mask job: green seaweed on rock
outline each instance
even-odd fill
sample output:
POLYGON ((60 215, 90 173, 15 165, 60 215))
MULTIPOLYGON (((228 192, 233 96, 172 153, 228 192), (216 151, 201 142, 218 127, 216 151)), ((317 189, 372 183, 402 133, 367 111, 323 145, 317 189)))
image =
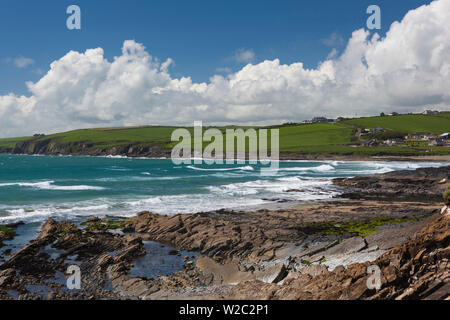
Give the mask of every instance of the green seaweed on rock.
POLYGON ((423 219, 422 217, 404 217, 400 218, 386 217, 374 217, 376 218, 366 219, 361 221, 339 222, 317 222, 308 224, 307 228, 311 233, 315 233, 327 235, 348 235, 352 236, 365 237, 376 232, 380 226, 398 224, 408 222, 419 221, 423 219))

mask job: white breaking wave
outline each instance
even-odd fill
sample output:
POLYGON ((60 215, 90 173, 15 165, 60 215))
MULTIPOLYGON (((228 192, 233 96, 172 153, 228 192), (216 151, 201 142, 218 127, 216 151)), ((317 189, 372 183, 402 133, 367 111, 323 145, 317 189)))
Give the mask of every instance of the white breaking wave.
POLYGON ((316 167, 292 167, 280 168, 277 170, 282 171, 305 171, 320 172, 324 172, 333 171, 337 169, 331 165, 325 164, 324 164, 316 167))
POLYGON ((186 167, 193 170, 204 171, 232 171, 237 170, 250 171, 254 171, 254 168, 251 166, 247 166, 232 168, 208 168, 210 169, 204 168, 200 168, 192 166, 188 166, 186 167))
POLYGON ((196 212, 211 211, 226 208, 243 209, 249 206, 261 205, 268 202, 261 199, 249 199, 245 197, 222 197, 218 198, 216 194, 186 194, 182 195, 162 196, 155 196, 131 201, 111 202, 107 204, 93 205, 81 205, 67 204, 56 206, 50 206, 30 208, 4 209, 2 210, 5 214, 0 215, 0 222, 20 220, 30 222, 42 221, 50 217, 58 217, 62 219, 72 219, 77 216, 81 217, 115 215, 128 217, 136 215, 136 213, 145 210, 162 214, 194 213, 196 212))
POLYGON ((30 209, 24 208, 3 210, 8 214, 5 216, 0 216, 0 221, 14 220, 39 221, 48 217, 53 216, 63 216, 84 215, 89 216, 95 214, 102 211, 106 212, 110 208, 107 204, 100 205, 81 206, 65 207, 60 206, 52 207, 45 207, 30 209))
POLYGON ((141 200, 126 202, 125 205, 137 211, 147 210, 152 212, 164 214, 192 213, 210 211, 226 208, 242 209, 251 206, 267 203, 268 202, 258 198, 236 197, 231 197, 227 196, 218 198, 216 194, 208 193, 210 194, 189 194, 165 196, 157 196, 141 200))
POLYGON ((264 198, 280 197, 284 199, 291 200, 305 201, 329 199, 338 194, 336 191, 330 190, 325 190, 325 188, 329 188, 332 184, 331 179, 304 179, 297 177, 285 177, 274 180, 261 180, 246 182, 230 184, 219 186, 211 186, 206 188, 211 192, 219 195, 240 196, 257 195, 264 198), (295 191, 293 192, 286 192, 288 191, 295 191))
POLYGON ((0 187, 13 186, 27 187, 32 188, 46 190, 55 190, 70 191, 93 190, 103 190, 106 188, 95 186, 82 185, 66 186, 62 186, 54 185, 54 181, 44 181, 42 182, 29 183, 23 182, 2 183, 1 182, 0 187))
POLYGON ((354 175, 375 174, 381 174, 401 170, 413 170, 421 168, 430 167, 439 167, 445 164, 444 163, 428 162, 418 162, 414 163, 408 162, 370 162, 357 161, 353 162, 340 162, 341 166, 337 167, 338 172, 342 174, 354 176, 354 175), (359 167, 359 169, 355 169, 355 167, 359 167), (362 169, 360 167, 366 167, 362 169))
POLYGON ((145 205, 154 204, 158 204, 162 202, 161 198, 159 197, 153 197, 155 198, 151 198, 139 200, 136 201, 126 202, 127 205, 135 207, 141 207, 145 205))
POLYGON ((108 155, 104 156, 100 156, 106 158, 122 159, 126 159, 128 158, 127 156, 117 155, 108 155))

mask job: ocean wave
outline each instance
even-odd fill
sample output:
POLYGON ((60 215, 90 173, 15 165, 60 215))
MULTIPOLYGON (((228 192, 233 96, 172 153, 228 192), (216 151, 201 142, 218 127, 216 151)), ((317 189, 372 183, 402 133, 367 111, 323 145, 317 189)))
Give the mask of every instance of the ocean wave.
POLYGON ((103 190, 106 188, 96 186, 80 185, 66 186, 54 185, 54 181, 44 181, 42 182, 36 182, 32 183, 24 182, 0 183, 0 187, 17 186, 22 187, 26 187, 45 190, 49 190, 70 191, 95 190, 103 190))
POLYGON ((129 158, 127 156, 117 155, 107 155, 102 157, 106 158, 121 159, 125 159, 129 158))
POLYGON ((372 162, 357 161, 353 162, 342 162, 340 167, 336 167, 339 173, 351 176, 360 175, 377 174, 381 174, 401 170, 413 170, 426 167, 439 167, 443 165, 442 163, 428 162, 419 162, 415 163, 407 162, 372 162))
POLYGON ((325 164, 315 167, 290 167, 280 168, 277 170, 282 171, 303 171, 322 172, 327 172, 336 170, 336 168, 331 165, 325 164))
POLYGON ((139 207, 151 204, 158 204, 162 202, 162 201, 160 197, 153 197, 155 198, 150 198, 133 201, 123 203, 126 205, 134 207, 139 207))
POLYGON ((127 202, 126 205, 137 211, 147 210, 155 213, 166 214, 193 213, 211 211, 226 208, 233 208, 235 209, 267 203, 268 202, 259 198, 235 197, 217 197, 217 195, 212 193, 202 194, 201 192, 196 194, 191 194, 159 196, 127 202))
POLYGON ((251 166, 247 166, 232 168, 200 168, 192 166, 185 167, 193 170, 204 171, 233 171, 237 170, 248 171, 254 171, 254 168, 251 166))
POLYGON ((106 204, 102 204, 98 205, 74 206, 73 207, 67 206, 55 206, 32 208, 25 208, 7 209, 3 210, 5 215, 0 216, 0 221, 20 220, 31 221, 40 221, 44 218, 58 216, 69 216, 78 215, 82 214, 87 216, 99 214, 97 213, 102 212, 107 212, 110 206, 106 204))
POLYGON ((115 171, 125 172, 128 171, 132 171, 132 169, 119 167, 107 167, 103 169, 106 169, 104 170, 115 171))
POLYGON ((95 179, 96 182, 108 183, 111 182, 148 182, 160 180, 173 180, 185 178, 196 177, 194 176, 158 176, 148 175, 145 175, 141 176, 121 176, 117 177, 99 178, 95 179))
POLYGON ((235 183, 218 186, 210 186, 206 188, 211 192, 219 195, 219 197, 224 195, 235 196, 246 196, 257 195, 261 197, 275 197, 293 200, 318 200, 330 198, 337 194, 334 190, 324 190, 332 185, 331 179, 302 179, 298 177, 286 177, 273 180, 260 180, 247 182, 235 183), (295 190, 298 192, 288 193, 286 192, 290 190, 295 190))

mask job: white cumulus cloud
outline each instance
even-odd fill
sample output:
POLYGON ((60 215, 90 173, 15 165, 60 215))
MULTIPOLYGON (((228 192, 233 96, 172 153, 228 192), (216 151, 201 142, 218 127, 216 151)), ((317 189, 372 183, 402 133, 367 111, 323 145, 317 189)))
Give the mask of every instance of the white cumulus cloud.
POLYGON ((189 77, 176 78, 171 75, 169 69, 174 62, 170 59, 164 62, 151 56, 149 52, 142 44, 129 40, 124 42, 121 55, 110 61, 105 59, 103 49, 99 48, 87 50, 83 53, 72 51, 50 65, 50 69, 36 82, 28 82, 29 96, 18 96, 13 93, 0 97, 0 136, 17 136, 43 132, 48 133, 78 128, 124 125, 161 124, 192 124, 194 120, 202 120, 210 124, 238 123, 245 124, 277 123, 285 121, 298 121, 320 115, 331 117, 344 116, 362 116, 394 111, 400 112, 421 111, 430 105, 439 109, 450 109, 450 0, 437 0, 428 5, 409 11, 400 22, 394 22, 384 38, 361 29, 355 31, 338 57, 334 54, 313 69, 306 69, 302 63, 283 64, 277 59, 248 64, 237 72, 212 76, 208 82, 196 83, 189 77))

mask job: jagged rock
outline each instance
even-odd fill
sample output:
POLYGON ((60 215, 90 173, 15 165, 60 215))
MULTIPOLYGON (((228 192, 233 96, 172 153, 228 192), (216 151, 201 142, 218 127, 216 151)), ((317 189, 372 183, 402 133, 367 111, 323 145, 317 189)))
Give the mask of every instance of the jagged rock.
POLYGON ((197 259, 196 268, 199 272, 201 274, 201 278, 205 284, 213 285, 235 284, 247 280, 256 278, 250 273, 239 271, 239 266, 235 263, 229 262, 231 263, 220 264, 212 259, 207 257, 201 257, 197 259))
POLYGON ((0 272, 0 287, 4 287, 9 284, 12 283, 16 274, 15 270, 10 268, 11 269, 7 269, 0 272))
POLYGON ((284 279, 288 274, 288 272, 285 265, 283 264, 278 264, 267 268, 263 271, 257 272, 254 273, 256 279, 266 283, 278 283, 284 279))
POLYGON ((349 265, 346 269, 340 267, 331 272, 325 272, 321 274, 312 276, 308 274, 289 276, 280 287, 266 284, 256 281, 246 281, 235 286, 225 298, 230 299, 357 299, 427 299, 434 298, 443 299, 449 297, 449 289, 450 269, 449 265, 450 251, 450 231, 449 224, 450 216, 438 214, 417 235, 407 242, 394 248, 380 257, 375 262, 349 265), (367 283, 369 276, 367 269, 371 264, 379 267, 381 272, 382 289, 377 291, 368 288, 367 283))
POLYGON ((273 257, 275 249, 281 246, 282 242, 277 241, 277 237, 291 237, 293 241, 300 239, 301 235, 286 224, 286 229, 278 228, 277 235, 272 235, 273 231, 270 227, 271 223, 279 225, 279 216, 268 217, 264 214, 243 216, 238 213, 230 211, 205 214, 178 215, 168 216, 146 212, 142 212, 137 216, 126 221, 132 224, 135 230, 140 233, 144 240, 149 240, 172 244, 180 249, 196 251, 211 257, 224 258, 245 256, 256 259, 269 259, 273 257), (249 220, 253 217, 261 219, 261 223, 248 223, 236 225, 233 221, 241 217, 249 220), (265 217, 264 224, 262 222, 265 217))
POLYGON ((316 264, 314 265, 308 266, 300 269, 299 272, 300 274, 304 274, 314 277, 324 274, 328 273, 328 270, 326 266, 324 265, 320 265, 316 264))
POLYGON ((364 176, 353 178, 338 178, 333 180, 334 184, 347 188, 352 191, 345 192, 341 197, 353 199, 415 199, 419 198, 423 201, 427 200, 440 201, 443 193, 449 185, 450 175, 450 166, 435 168, 421 168, 414 171, 406 170, 368 176, 364 176))

